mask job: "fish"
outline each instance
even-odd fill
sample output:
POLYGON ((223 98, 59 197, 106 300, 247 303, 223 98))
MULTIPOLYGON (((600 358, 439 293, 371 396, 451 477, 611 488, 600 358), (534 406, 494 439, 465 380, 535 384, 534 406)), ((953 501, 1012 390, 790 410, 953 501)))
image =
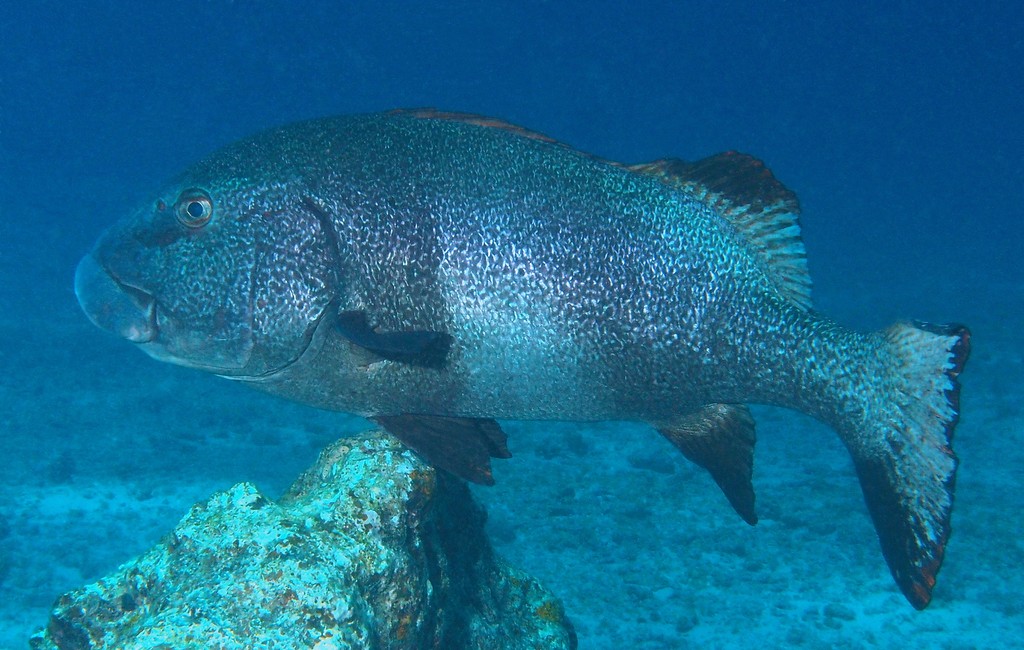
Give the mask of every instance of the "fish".
POLYGON ((499 420, 634 421, 648 423, 687 458, 706 470, 743 521, 757 523, 753 482, 755 426, 748 404, 767 404, 798 410, 831 426, 849 451, 890 573, 911 606, 928 606, 949 537, 957 464, 951 440, 960 415, 960 375, 970 351, 970 331, 964 326, 901 321, 881 331, 859 333, 814 310, 798 199, 758 158, 732 150, 693 162, 670 158, 628 165, 585 153, 537 132, 495 118, 429 109, 403 110, 317 119, 272 128, 213 152, 168 182, 145 203, 108 228, 76 268, 74 284, 79 303, 93 324, 126 340, 157 360, 203 370, 303 404, 370 418, 435 467, 476 483, 493 484, 491 459, 511 457, 499 420))

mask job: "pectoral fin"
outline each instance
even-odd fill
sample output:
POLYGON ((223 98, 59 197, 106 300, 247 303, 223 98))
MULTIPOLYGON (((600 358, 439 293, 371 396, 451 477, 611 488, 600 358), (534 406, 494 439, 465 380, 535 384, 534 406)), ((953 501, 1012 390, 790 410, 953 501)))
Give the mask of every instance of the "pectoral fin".
POLYGON ((366 313, 362 311, 347 311, 339 314, 337 320, 337 327, 340 333, 353 343, 385 359, 430 368, 440 368, 445 365, 453 338, 445 332, 424 331, 378 332, 369 325, 366 313))
POLYGON ((741 405, 711 404, 694 413, 677 419, 663 425, 657 425, 658 430, 691 461, 708 470, 738 514, 749 524, 756 524, 755 496, 752 484, 753 451, 755 442, 754 420, 747 408, 741 405))
POLYGON ((506 446, 507 436, 493 419, 461 418, 404 414, 395 416, 379 416, 372 418, 433 466, 446 470, 468 481, 486 485, 494 485, 489 458, 510 458, 511 454, 506 446))

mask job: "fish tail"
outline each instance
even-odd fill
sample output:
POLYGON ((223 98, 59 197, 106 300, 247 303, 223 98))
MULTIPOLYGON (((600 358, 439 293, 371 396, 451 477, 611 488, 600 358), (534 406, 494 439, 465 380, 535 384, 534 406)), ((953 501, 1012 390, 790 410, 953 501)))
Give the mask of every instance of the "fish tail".
POLYGON ((953 431, 959 419, 959 376, 970 350, 970 333, 966 327, 899 323, 883 331, 875 356, 883 361, 882 370, 864 379, 870 385, 860 388, 857 408, 847 409, 838 417, 838 429, 853 457, 860 483, 890 571, 908 601, 918 610, 928 606, 950 532, 950 521, 958 460, 952 449, 953 431))

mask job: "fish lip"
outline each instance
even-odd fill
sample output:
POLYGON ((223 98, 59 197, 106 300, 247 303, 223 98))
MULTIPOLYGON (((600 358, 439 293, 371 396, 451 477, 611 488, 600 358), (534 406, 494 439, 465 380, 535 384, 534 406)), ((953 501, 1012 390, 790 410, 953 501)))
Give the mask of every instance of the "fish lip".
POLYGON ((94 251, 83 258, 76 269, 75 278, 75 294, 87 317, 99 328, 117 335, 133 343, 146 343, 154 340, 159 334, 157 323, 157 302, 153 294, 118 277, 98 254, 94 251))
POLYGON ((138 287, 123 281, 111 273, 111 277, 119 287, 139 308, 144 317, 147 326, 142 330, 129 332, 126 338, 131 342, 137 344, 152 343, 158 336, 160 331, 157 318, 158 302, 154 295, 138 287))

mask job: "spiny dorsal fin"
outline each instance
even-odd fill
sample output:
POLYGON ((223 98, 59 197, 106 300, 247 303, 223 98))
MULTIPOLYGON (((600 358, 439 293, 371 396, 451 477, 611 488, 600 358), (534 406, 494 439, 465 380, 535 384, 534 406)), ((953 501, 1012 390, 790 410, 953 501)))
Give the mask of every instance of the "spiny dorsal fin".
POLYGON ((547 143, 566 147, 568 146, 546 135, 500 119, 469 113, 446 111, 430 108, 418 108, 416 109, 395 109, 389 112, 394 115, 403 115, 423 119, 435 119, 459 122, 490 128, 504 130, 517 135, 547 143))
MULTIPOLYGON (((762 262, 761 267, 779 292, 801 308, 808 309, 811 305, 811 283, 799 226, 799 205, 796 195, 778 181, 762 161, 746 154, 729 151, 692 163, 676 159, 664 159, 625 167, 632 171, 653 176, 670 186, 682 189, 709 206, 729 221, 748 244, 752 253, 762 262)), ((469 113, 443 111, 432 108, 394 109, 391 114, 417 118, 447 120, 503 130, 519 136, 570 149, 567 145, 544 134, 495 118, 469 113)), ((593 159, 617 166, 623 165, 591 155, 593 159)))
POLYGON ((633 171, 653 176, 671 186, 684 190, 713 209, 733 224, 759 260, 764 271, 781 294, 804 309, 811 307, 811 283, 806 261, 806 254, 799 227, 799 205, 796 195, 777 180, 763 162, 751 156, 733 151, 729 151, 692 163, 676 159, 663 159, 628 167, 633 171))

